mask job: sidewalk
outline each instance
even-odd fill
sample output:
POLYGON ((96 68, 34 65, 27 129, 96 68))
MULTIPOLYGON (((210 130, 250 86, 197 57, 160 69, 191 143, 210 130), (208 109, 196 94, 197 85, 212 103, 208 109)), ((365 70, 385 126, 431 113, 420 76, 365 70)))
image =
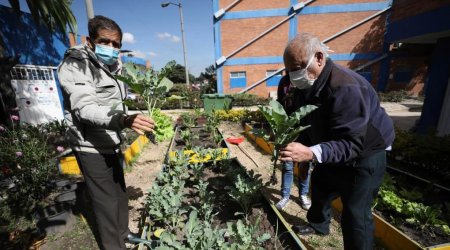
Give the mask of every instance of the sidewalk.
MULTIPOLYGON (((381 105, 392 119, 395 125, 399 128, 403 130, 408 130, 412 128, 421 115, 421 108, 423 104, 422 102, 412 99, 407 99, 400 103, 386 102, 381 103, 381 105)), ((178 118, 182 113, 189 112, 193 112, 193 109, 175 109, 171 110, 162 110, 163 113, 171 116, 174 120, 178 118)), ((250 106, 246 107, 232 107, 237 110, 244 109, 255 111, 259 108, 256 106, 250 106)), ((133 110, 129 110, 129 114, 141 113, 139 111, 133 110)))
POLYGON ((381 105, 386 111, 393 121, 395 126, 403 130, 409 130, 414 126, 421 115, 421 110, 423 103, 419 101, 411 99, 407 99, 400 103, 391 103, 393 102, 385 103, 381 103, 381 105))

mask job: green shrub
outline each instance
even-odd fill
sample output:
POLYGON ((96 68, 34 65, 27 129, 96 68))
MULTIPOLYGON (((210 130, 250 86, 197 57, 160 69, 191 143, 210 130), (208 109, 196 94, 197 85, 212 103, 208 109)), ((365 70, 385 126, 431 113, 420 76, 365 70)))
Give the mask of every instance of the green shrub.
POLYGON ((445 182, 450 181, 450 168, 448 168, 448 162, 450 162, 450 136, 439 137, 434 135, 433 133, 423 134, 418 134, 397 129, 396 130, 396 138, 393 144, 392 151, 388 153, 389 157, 393 160, 397 160, 404 164, 410 165, 419 168, 423 169, 437 177, 442 177, 445 182))
POLYGON ((266 105, 269 103, 270 99, 268 98, 261 97, 257 95, 256 95, 244 93, 240 94, 235 94, 231 96, 234 98, 233 102, 233 106, 251 106, 262 105, 266 105))
POLYGON ((56 160, 56 154, 64 150, 62 147, 56 147, 48 143, 47 137, 49 132, 45 126, 36 127, 27 125, 23 125, 19 127, 15 126, 10 129, 1 126, 0 135, 0 166, 2 170, 0 173, 0 177, 9 176, 14 179, 15 187, 7 190, 7 202, 13 212, 19 215, 27 214, 33 210, 38 202, 48 195, 50 188, 49 182, 54 179, 57 173, 56 160))
POLYGON ((381 102, 401 102, 405 99, 411 95, 407 92, 408 91, 402 90, 398 91, 391 91, 387 93, 379 92, 378 91, 378 96, 381 102))

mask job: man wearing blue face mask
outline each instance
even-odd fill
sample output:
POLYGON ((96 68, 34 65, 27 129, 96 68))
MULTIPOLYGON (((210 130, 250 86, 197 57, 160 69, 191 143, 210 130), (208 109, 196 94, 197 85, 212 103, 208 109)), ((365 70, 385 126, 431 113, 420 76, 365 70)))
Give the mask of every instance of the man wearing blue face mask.
POLYGON ((58 75, 64 99, 65 118, 69 127, 66 136, 75 155, 84 177, 88 191, 91 197, 103 249, 126 249, 125 241, 133 237, 128 228, 128 199, 123 171, 123 161, 120 146, 123 140, 121 130, 127 127, 136 131, 141 134, 154 128, 154 121, 142 115, 127 115, 127 110, 122 102, 126 96, 123 83, 115 79, 115 75, 120 71, 119 52, 121 46, 122 32, 119 26, 111 19, 101 16, 96 16, 88 22, 89 37, 86 44, 75 46, 66 51, 63 62, 58 66, 58 75))
POLYGON ((305 162, 312 162, 315 166, 311 178, 311 206, 307 214, 309 224, 292 227, 297 233, 303 235, 315 233, 320 234, 328 234, 331 217, 331 201, 340 196, 343 204, 343 209, 341 221, 345 249, 373 249, 373 236, 374 226, 371 211, 371 204, 377 193, 382 181, 386 166, 386 155, 385 150, 389 148, 394 139, 394 130, 392 121, 380 105, 376 92, 367 80, 355 72, 334 63, 331 59, 327 58, 327 47, 321 43, 317 37, 307 33, 299 33, 287 46, 284 53, 284 62, 292 83, 298 88, 306 90, 306 95, 300 106, 310 104, 318 106, 316 110, 307 116, 301 121, 312 126, 304 131, 305 141, 289 143, 280 153, 282 161, 305 162))

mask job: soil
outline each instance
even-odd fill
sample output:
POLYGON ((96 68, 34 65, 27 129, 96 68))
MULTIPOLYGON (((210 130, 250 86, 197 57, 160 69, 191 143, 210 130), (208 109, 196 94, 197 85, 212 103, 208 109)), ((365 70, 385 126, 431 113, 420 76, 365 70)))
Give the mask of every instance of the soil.
MULTIPOLYGON (((190 128, 189 128, 191 132, 192 147, 200 146, 203 148, 218 148, 217 144, 213 141, 211 134, 203 127, 192 127, 190 128)), ((186 145, 185 141, 181 138, 181 131, 182 131, 188 128, 181 128, 181 127, 176 130, 175 138, 174 141, 175 141, 174 150, 179 150, 184 149, 186 145)))
MULTIPOLYGON (((450 213, 449 208, 444 205, 446 201, 450 200, 450 192, 437 188, 407 176, 401 175, 397 173, 390 173, 390 175, 396 182, 396 186, 402 188, 402 190, 411 191, 417 191, 422 194, 419 200, 413 200, 429 206, 439 206, 441 209, 441 214, 438 215, 440 220, 445 221, 450 217, 450 213)), ((399 219, 397 214, 391 212, 378 209, 375 207, 375 212, 389 222, 397 227, 412 239, 426 247, 435 246, 441 244, 450 242, 450 236, 445 234, 440 227, 428 226, 422 229, 416 226, 405 223, 405 219, 399 219)))

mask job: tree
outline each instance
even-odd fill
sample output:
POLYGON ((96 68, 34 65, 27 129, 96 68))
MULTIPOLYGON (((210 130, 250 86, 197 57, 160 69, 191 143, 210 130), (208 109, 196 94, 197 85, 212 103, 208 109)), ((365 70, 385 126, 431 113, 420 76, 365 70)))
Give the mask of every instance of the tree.
MULTIPOLYGON (((172 82, 177 83, 185 83, 186 81, 185 72, 185 68, 183 65, 177 64, 176 64, 172 70, 168 75, 168 77, 172 82)), ((192 74, 189 74, 189 78, 190 82, 194 82, 195 78, 192 74)))
POLYGON ((211 65, 206 68, 205 67, 205 72, 202 72, 198 78, 196 80, 202 82, 202 86, 204 94, 205 93, 212 93, 216 92, 217 86, 216 88, 217 82, 216 73, 216 69, 214 65, 211 65), (208 84, 204 85, 203 83, 205 79, 206 80, 208 81, 208 84))
MULTIPOLYGON (((72 0, 25 0, 28 6, 32 17, 36 23, 42 23, 52 31, 53 31, 57 28, 64 32, 66 35, 68 25, 70 32, 76 33, 77 29, 77 23, 75 18, 70 8, 72 0)), ((13 10, 19 15, 21 14, 20 7, 20 0, 8 0, 13 10)))

